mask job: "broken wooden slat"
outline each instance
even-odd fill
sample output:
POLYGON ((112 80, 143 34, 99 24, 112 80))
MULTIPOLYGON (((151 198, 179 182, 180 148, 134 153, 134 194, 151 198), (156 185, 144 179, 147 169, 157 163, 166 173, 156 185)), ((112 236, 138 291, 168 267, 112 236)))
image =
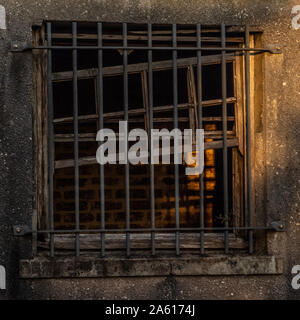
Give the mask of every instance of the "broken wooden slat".
MULTIPOLYGON (((65 160, 59 160, 55 161, 55 169, 61 169, 63 168, 74 167, 74 159, 69 159, 65 160)), ((222 140, 220 141, 215 141, 205 142, 205 150, 210 149, 219 149, 223 148, 223 142, 222 140)), ((96 164, 98 163, 95 156, 90 156, 92 157, 84 157, 79 159, 79 166, 96 164)), ((227 142, 228 147, 233 147, 238 146, 238 139, 228 139, 227 142)), ((174 148, 170 146, 170 154, 174 154, 174 148)), ((116 156, 117 156, 118 159, 118 153, 116 156)))
MULTIPOLYGON (((207 100, 203 101, 203 106, 205 107, 216 106, 221 104, 223 100, 219 99, 214 99, 212 100, 207 100)), ((155 113, 169 111, 171 111, 175 108, 171 105, 167 106, 158 106, 153 108, 153 112, 155 113)), ((113 118, 120 117, 120 118, 124 115, 124 111, 117 111, 119 112, 104 113, 103 115, 104 119, 107 118, 113 118)), ((80 121, 89 120, 93 120, 98 119, 98 115, 96 114, 90 114, 92 115, 87 115, 79 116, 78 119, 80 121)), ((138 115, 143 114, 146 112, 144 108, 141 108, 137 109, 132 109, 128 111, 129 115, 138 115)), ((73 121, 73 117, 66 117, 62 118, 58 118, 53 120, 54 123, 58 123, 71 122, 73 121)), ((178 109, 194 108, 194 105, 192 105, 187 103, 185 104, 180 104, 178 105, 178 109)), ((219 121, 220 117, 206 117, 207 121, 219 121), (213 119, 217 119, 215 120, 208 120, 209 118, 213 119)), ((228 99, 227 97, 227 103, 234 103, 237 99, 233 97, 229 97, 228 99)), ((232 122, 234 117, 227 117, 230 118, 232 122)))
MULTIPOLYGON (((174 119, 171 117, 166 117, 162 118, 153 118, 153 122, 159 123, 162 122, 166 123, 167 122, 174 122, 174 119)), ((128 122, 131 123, 144 123, 145 121, 144 119, 140 118, 131 118, 133 119, 128 119, 128 122)), ((182 122, 187 122, 191 119, 188 117, 181 117, 177 119, 179 120, 177 121, 182 122)), ((119 123, 120 119, 107 119, 106 123, 119 123)))
MULTIPOLYGON (((55 142, 74 142, 74 134, 55 134, 54 138, 55 140, 55 142)), ((96 133, 86 133, 82 134, 78 134, 79 143, 80 142, 85 142, 92 141, 96 141, 96 133)))
MULTIPOLYGON (((55 142, 59 143, 66 142, 74 142, 74 134, 55 134, 55 142)), ((96 133, 86 133, 82 134, 78 135, 79 142, 96 142, 96 133)), ((204 135, 212 139, 218 139, 222 138, 222 131, 206 131, 205 130, 204 135)), ((233 131, 227 131, 227 136, 231 137, 235 136, 233 131)), ((118 139, 118 133, 114 136, 118 139)), ((174 119, 169 118, 170 122, 174 119)), ((188 118, 186 118, 186 121, 188 121, 188 118)))
MULTIPOLYGON (((220 122, 222 121, 222 117, 203 117, 202 120, 204 122, 220 122)), ((229 121, 235 121, 235 117, 233 116, 228 116, 227 119, 229 121)))
MULTIPOLYGON (((52 76, 53 81, 57 82, 60 81, 71 81, 73 78, 73 71, 66 71, 62 72, 53 73, 52 76)), ((123 68, 122 64, 117 66, 105 67, 101 70, 103 70, 103 76, 114 76, 123 74, 123 68)), ((98 73, 98 69, 92 68, 94 69, 88 69, 78 70, 78 79, 85 79, 92 78, 96 77, 98 73)), ((153 71, 167 70, 172 68, 172 60, 161 61, 153 62, 152 67, 153 71)), ((148 63, 140 63, 136 64, 128 64, 128 73, 137 73, 148 70, 148 63)), ((202 56, 202 65, 208 65, 221 63, 221 55, 211 55, 207 56, 202 56)), ((197 60, 196 56, 191 58, 177 59, 177 67, 180 68, 187 67, 190 65, 197 65, 197 60)), ((226 54, 225 58, 227 62, 234 60, 234 54, 230 53, 226 54)))
MULTIPOLYGON (((92 115, 88 115, 78 116, 78 120, 80 121, 89 120, 93 120, 98 119, 99 116, 96 114, 90 114, 92 115)), ((73 122, 73 117, 67 117, 63 118, 58 118, 53 120, 53 123, 60 123, 69 122, 73 122)))

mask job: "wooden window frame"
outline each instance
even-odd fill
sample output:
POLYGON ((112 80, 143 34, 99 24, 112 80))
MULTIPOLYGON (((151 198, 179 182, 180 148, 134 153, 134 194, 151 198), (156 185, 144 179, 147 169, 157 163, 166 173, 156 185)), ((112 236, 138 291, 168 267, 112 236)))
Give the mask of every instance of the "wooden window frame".
MULTIPOLYGON (((35 203, 35 212, 33 222, 33 230, 47 229, 48 218, 47 169, 47 98, 46 51, 38 50, 33 52, 34 86, 35 92, 34 115, 35 161, 35 182, 36 186, 35 203)), ((228 140, 228 147, 233 147, 233 180, 232 184, 233 190, 233 225, 242 225, 246 219, 244 215, 245 191, 245 160, 243 156, 245 152, 245 108, 244 85, 245 80, 243 56, 227 54, 226 59, 233 62, 234 74, 234 98, 228 98, 228 103, 235 103, 235 132, 236 138, 228 140)), ((177 60, 178 67, 187 68, 188 72, 187 82, 188 86, 188 103, 178 107, 189 108, 190 116, 190 126, 196 127, 197 119, 195 109, 197 105, 196 88, 193 67, 197 62, 196 57, 177 60)), ((144 120, 148 124, 147 117, 147 63, 128 65, 128 73, 140 72, 142 81, 143 97, 143 108, 129 111, 129 115, 133 113, 145 113, 144 120)), ((213 233, 205 233, 205 249, 224 249, 223 234, 213 233)), ((84 234, 80 235, 81 250, 99 250, 99 235, 84 234)), ((182 249, 196 250, 200 249, 199 234, 195 233, 191 234, 181 234, 183 242, 181 244, 182 249)), ((74 250, 74 235, 55 235, 55 249, 74 250)), ((161 234, 157 233, 156 240, 158 249, 174 249, 175 234, 161 234)), ((106 247, 113 250, 118 249, 122 250, 125 248, 124 235, 120 234, 108 234, 106 247)), ((150 234, 132 234, 131 238, 136 240, 131 245, 133 249, 143 249, 150 248, 150 234)), ((234 232, 229 235, 230 248, 244 250, 247 246, 246 240, 240 233, 234 232)), ((44 25, 33 32, 34 36, 33 41, 34 45, 46 45, 44 25)), ((97 79, 97 69, 78 70, 78 79, 97 79)), ((53 74, 53 82, 67 81, 72 79, 72 72, 59 72, 53 74)), ((122 66, 103 67, 103 75, 122 75, 122 66)), ((171 69, 172 61, 165 61, 153 62, 153 71, 171 69)), ((221 63, 221 55, 202 57, 202 65, 216 64, 221 63)), ((205 142, 205 149, 220 149, 223 145, 222 141, 205 142)), ((63 168, 73 166, 72 159, 56 161, 55 168, 63 168)), ((41 241, 34 241, 32 246, 43 248, 49 248, 49 239, 45 238, 41 241)), ((86 157, 79 160, 80 165, 97 164, 95 157, 86 157)), ((203 102, 203 106, 222 103, 220 99, 203 102)), ((98 114, 86 116, 79 116, 79 120, 84 119, 96 119, 98 114)), ((55 136, 63 141, 68 141, 73 138, 65 136, 55 136)), ((61 121, 72 121, 71 117, 53 121, 57 123, 61 121)), ((95 137, 85 136, 82 141, 87 141, 95 137)), ((105 117, 115 116, 106 113, 105 117)), ((162 106, 169 109, 173 106, 162 106)))

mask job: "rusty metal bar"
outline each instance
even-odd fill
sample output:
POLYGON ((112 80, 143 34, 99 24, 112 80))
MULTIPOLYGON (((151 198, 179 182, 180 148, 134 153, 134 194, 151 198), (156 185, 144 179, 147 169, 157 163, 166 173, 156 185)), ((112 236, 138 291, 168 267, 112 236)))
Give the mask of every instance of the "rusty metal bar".
MULTIPOLYGON (((80 220, 79 197, 79 149, 78 126, 78 78, 77 53, 77 49, 73 49, 73 102, 74 124, 74 171, 75 193, 75 229, 78 230, 80 229, 80 220)), ((73 46, 76 47, 77 45, 77 23, 72 21, 72 36, 73 46)), ((78 233, 76 233, 75 238, 75 244, 76 256, 80 256, 80 238, 78 233)))
MULTIPOLYGON (((247 168, 247 190, 248 212, 248 223, 250 228, 252 228, 253 222, 253 214, 252 191, 252 182, 251 161, 252 151, 251 128, 251 120, 250 97, 250 60, 249 51, 246 51, 245 56, 245 83, 246 97, 245 101, 246 105, 246 142, 247 140, 246 146, 247 168)), ((249 254, 253 253, 253 230, 250 229, 248 234, 249 240, 249 254)), ((249 48, 250 42, 249 27, 250 26, 246 25, 245 30, 245 41, 246 49, 249 48)))
MULTIPOLYGON (((15 46, 12 42, 12 46, 10 51, 15 53, 22 52, 30 50, 46 50, 50 49, 55 50, 75 50, 73 49, 82 50, 98 50, 102 49, 111 50, 156 50, 171 51, 175 50, 188 51, 222 51, 224 47, 199 47, 201 48, 193 47, 175 47, 171 46, 167 47, 141 46, 84 46, 57 46, 59 45, 51 46, 36 46, 26 45, 14 47, 15 46)), ((265 53, 278 54, 282 53, 281 48, 276 46, 273 48, 242 48, 226 47, 226 51, 233 52, 246 52, 244 51, 265 53)))
MULTIPOLYGON (((176 24, 172 24, 172 31, 173 47, 174 49, 172 54, 173 60, 173 94, 174 114, 174 129, 178 129, 178 85, 177 52, 177 28, 176 24)), ((176 228, 178 229, 180 228, 179 205, 179 169, 178 164, 174 163, 175 177, 175 218, 176 228)), ((175 237, 176 235, 176 255, 180 255, 180 233, 176 231, 175 237)), ((176 157, 175 153, 173 157, 176 157)), ((175 144, 175 138, 174 141, 175 144)))
MULTIPOLYGON (((203 108, 202 101, 202 64, 201 60, 202 56, 202 52, 201 51, 197 51, 197 87, 198 109, 198 127, 199 129, 203 129, 203 113, 202 106, 203 108)), ((204 170, 203 172, 200 176, 200 182, 199 180, 200 188, 200 227, 203 228, 205 227, 204 196, 204 179, 203 174, 204 176, 204 170)), ((197 47, 200 48, 201 46, 201 25, 197 23, 197 47)), ((201 231, 200 236, 200 253, 204 255, 204 231, 201 231)), ((200 150, 196 151, 200 152, 200 150)))
MULTIPOLYGON (((103 91, 103 51, 101 48, 98 52, 98 90, 97 94, 99 113, 99 120, 98 118, 99 126, 99 130, 104 129, 104 122, 103 113, 104 115, 103 96, 104 92, 103 91)), ((100 165, 100 217, 101 229, 105 231, 105 183, 104 176, 105 174, 104 169, 104 165, 100 165)), ((102 47, 102 23, 97 23, 98 42, 98 46, 102 47)), ((101 257, 105 257, 105 233, 101 233, 101 257)))
MULTIPOLYGON (((124 98, 124 120, 128 122, 128 116, 129 118, 128 111, 129 104, 128 101, 128 53, 127 49, 124 49, 123 52, 123 76, 124 98)), ((125 167, 125 180, 126 202, 126 228, 129 229, 130 227, 130 185, 129 166, 128 159, 125 159, 126 162, 125 167)), ((128 47, 127 46, 127 23, 123 23, 123 44, 124 48, 128 47)), ((129 258, 130 254, 130 232, 126 232, 126 254, 129 258)), ((127 134, 126 137, 123 137, 127 139, 127 134)), ((128 126, 127 129, 128 131, 128 126)))
MULTIPOLYGON (((47 53, 47 128, 48 158, 48 199, 49 203, 48 204, 49 226, 51 231, 54 231, 54 202, 53 189, 54 167, 54 143, 53 114, 53 95, 52 72, 52 50, 50 49, 47 53)), ((50 47, 52 43, 52 25, 49 21, 47 24, 47 40, 50 47)), ((54 233, 50 232, 50 256, 54 258, 54 233)))
MULTIPOLYGON (((224 220, 225 228, 228 228, 228 218, 229 220, 228 213, 228 162, 227 129, 227 82, 226 61, 225 57, 226 53, 226 29, 225 24, 221 24, 221 28, 222 48, 223 46, 222 55, 222 60, 221 64, 222 68, 222 107, 223 129, 223 200, 224 216, 224 220)), ((226 255, 229 251, 229 235, 227 229, 224 233, 224 245, 226 255)))
MULTIPOLYGON (((179 231, 184 232, 214 231, 223 231, 227 230, 230 231, 241 230, 245 231, 250 230, 259 230, 279 232, 286 232, 286 224, 282 221, 278 220, 272 222, 267 226, 244 227, 230 227, 226 228, 222 227, 188 228, 159 228, 153 229, 149 228, 125 229, 111 229, 107 230, 97 229, 90 229, 87 231, 81 231, 82 235, 84 233, 128 233, 126 232, 135 233, 147 233, 151 232, 158 233, 162 232, 163 233, 175 232, 179 231)), ((52 233, 59 234, 73 234, 77 232, 73 230, 39 230, 35 231, 31 230, 28 226, 20 225, 15 225, 14 228, 14 236, 24 236, 29 235, 34 233, 41 234, 48 234, 52 233)))
MULTIPOLYGON (((148 126, 150 134, 153 127, 153 74, 152 65, 153 59, 152 50, 148 50, 148 91, 149 109, 148 126)), ((155 230, 155 187, 154 164, 152 164, 150 160, 150 184, 151 218, 151 228, 155 230)), ((151 47, 152 45, 152 24, 148 24, 148 46, 151 47)), ((151 234, 151 252, 154 257, 155 254, 155 234, 153 231, 151 234)), ((152 159, 152 151, 150 147, 150 159, 152 159)), ((151 133, 150 135, 150 141, 151 139, 151 133)))

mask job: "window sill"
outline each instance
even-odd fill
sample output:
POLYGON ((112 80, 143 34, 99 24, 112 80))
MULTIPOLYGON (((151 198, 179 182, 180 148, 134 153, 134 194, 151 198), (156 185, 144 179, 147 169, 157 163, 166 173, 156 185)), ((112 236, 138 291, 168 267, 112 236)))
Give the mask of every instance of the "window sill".
POLYGON ((254 256, 242 255, 232 256, 219 255, 202 257, 191 256, 175 258, 109 258, 101 259, 94 256, 83 256, 79 258, 73 257, 59 257, 55 258, 37 257, 31 260, 20 260, 20 277, 24 279, 59 278, 80 278, 113 277, 131 277, 154 276, 219 276, 242 275, 274 275, 283 273, 283 263, 282 259, 274 256, 254 256))
MULTIPOLYGON (((134 250, 151 250, 151 233, 132 233, 130 236, 130 247, 134 250)), ((173 233, 156 233, 155 238, 155 248, 158 250, 167 250, 174 251, 176 245, 175 234, 173 233)), ((123 232, 119 234, 105 234, 105 246, 106 250, 117 250, 126 251, 126 236, 123 232)), ((180 234, 180 244, 182 251, 191 250, 196 250, 200 251, 200 232, 196 233, 184 233, 180 234)), ((84 251, 86 250, 100 252, 101 248, 99 235, 95 234, 79 234, 80 244, 80 250, 84 251)), ((224 233, 205 233, 204 244, 205 249, 222 250, 224 249, 224 233)), ((61 234, 55 235, 55 250, 66 250, 75 252, 74 235, 70 234, 61 234)), ((243 239, 230 232, 229 237, 230 249, 239 250, 247 249, 247 242, 243 239)), ((48 238, 38 242, 39 249, 44 249, 49 250, 50 244, 49 238, 48 238)))

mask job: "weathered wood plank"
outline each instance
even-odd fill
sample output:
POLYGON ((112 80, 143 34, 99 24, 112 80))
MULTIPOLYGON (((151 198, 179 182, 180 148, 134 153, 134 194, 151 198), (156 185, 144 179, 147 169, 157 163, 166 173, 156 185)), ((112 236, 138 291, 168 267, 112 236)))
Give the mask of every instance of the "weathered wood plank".
MULTIPOLYGON (((69 159, 65 160, 59 160, 55 161, 55 169, 59 169, 63 168, 72 167, 74 166, 74 160, 72 159, 69 159)), ((98 163, 96 159, 97 158, 93 156, 91 157, 84 157, 79 159, 79 166, 96 164, 98 163)), ((222 140, 218 141, 205 142, 205 149, 219 149, 223 148, 223 141, 222 140)), ((233 147, 238 146, 238 139, 228 139, 227 143, 228 147, 233 147)), ((170 149, 170 154, 174 154, 174 149, 172 146, 170 149)))
MULTIPOLYGON (((78 134, 79 142, 96 142, 96 133, 83 133, 85 134, 78 134)), ((56 134, 55 137, 55 142, 74 142, 74 134, 56 134)), ((205 131, 204 135, 207 137, 214 139, 218 139, 222 138, 223 131, 205 131)), ((231 138, 235 135, 233 131, 227 131, 227 135, 231 138)), ((118 133, 114 136, 118 139, 118 133)), ((162 120, 166 120, 164 117, 162 120)), ((171 117, 169 120, 172 121, 171 117)), ((188 118, 185 119, 188 121, 188 118)))
MULTIPOLYGON (((54 82, 63 81, 71 81, 73 77, 73 71, 67 71, 65 72, 58 72, 52 74, 52 78, 54 82)), ((103 69, 103 76, 114 76, 123 74, 123 68, 122 64, 117 66, 105 67, 103 69)), ((78 70, 78 79, 85 79, 92 78, 96 77, 98 73, 98 69, 92 68, 94 69, 88 69, 78 70)), ((153 71, 166 70, 172 68, 172 60, 166 60, 164 61, 153 62, 152 67, 153 71)), ((128 73, 137 73, 148 70, 148 63, 140 63, 136 64, 128 64, 128 73)), ((211 55, 207 56, 202 56, 202 65, 217 64, 221 62, 221 55, 211 55)), ((188 67, 190 65, 197 65, 197 60, 196 56, 191 58, 177 59, 177 67, 180 68, 188 67)), ((226 62, 233 61, 235 57, 233 54, 226 54, 226 62)))
MULTIPOLYGON (((221 105, 222 101, 221 99, 213 99, 211 100, 207 100, 203 101, 203 107, 209 107, 219 105, 221 105)), ((124 115, 124 111, 119 111, 115 112, 105 113, 103 115, 104 119, 111 118, 119 118, 124 115)), ((172 111, 175 106, 169 105, 167 106, 158 106, 153 108, 153 112, 156 113, 168 111, 172 111)), ((87 120, 93 120, 98 119, 99 116, 96 114, 89 115, 83 115, 78 117, 78 120, 82 121, 87 120)), ((136 109, 132 109, 128 111, 129 115, 138 115, 145 114, 146 110, 143 108, 136 109)), ((66 117, 62 118, 58 118, 53 120, 54 124, 55 123, 73 122, 73 117, 66 117)), ((193 104, 185 103, 183 104, 178 104, 178 109, 183 109, 192 108, 196 107, 193 104)), ((207 121, 219 121, 220 117, 206 117, 207 121), (207 120, 209 119, 218 119, 216 120, 207 120)), ((232 103, 236 102, 236 98, 234 97, 227 98, 227 103, 232 103)), ((227 117, 233 121, 235 117, 227 117)))
MULTIPOLYGON (((196 249, 200 249, 200 237, 199 233, 180 233, 180 245, 182 250, 196 249)), ((99 235, 93 234, 80 234, 80 246, 81 250, 101 250, 101 241, 99 241, 99 235)), ((105 246, 107 250, 122 250, 126 248, 126 234, 106 234, 106 244, 105 246)), ((151 249, 151 234, 137 234, 133 233, 130 235, 131 241, 131 249, 151 249)), ((222 233, 205 233, 204 246, 207 249, 220 249, 224 248, 224 237, 222 233)), ((156 245, 156 249, 162 249, 166 250, 175 248, 175 235, 166 233, 157 233, 155 237, 156 245)), ((75 250, 74 241, 74 235, 66 234, 68 235, 55 235, 55 248, 65 250, 75 250)), ((236 237, 234 234, 229 234, 230 248, 235 249, 243 249, 247 247, 247 245, 244 239, 236 237)), ((40 248, 49 248, 49 240, 37 242, 40 248)))

